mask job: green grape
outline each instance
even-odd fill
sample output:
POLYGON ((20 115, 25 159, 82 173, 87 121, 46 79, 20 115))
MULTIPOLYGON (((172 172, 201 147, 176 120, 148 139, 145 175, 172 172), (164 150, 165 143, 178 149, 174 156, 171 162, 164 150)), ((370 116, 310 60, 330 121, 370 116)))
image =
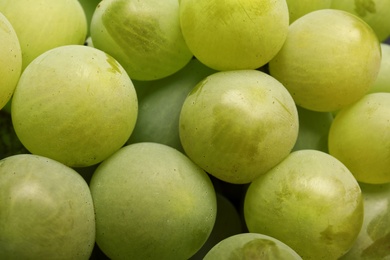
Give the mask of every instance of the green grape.
POLYGON ((196 58, 206 65, 216 70, 256 69, 267 63, 281 48, 287 36, 289 21, 288 7, 285 0, 253 0, 245 1, 227 0, 223 1, 213 0, 180 0, 180 22, 183 35, 188 46, 196 58))
POLYGON ((146 0, 142 1, 128 0, 105 0, 100 3, 93 15, 91 23, 91 35, 94 46, 106 52, 115 58, 125 69, 131 78, 137 80, 153 80, 163 78, 173 74, 181 69, 190 61, 193 56, 186 44, 180 29, 179 18, 179 4, 177 0, 146 0))
POLYGON ((353 246, 348 252, 347 254, 340 258, 340 260, 370 259, 372 260, 381 259, 385 260, 390 258, 390 252, 389 248, 390 242, 390 184, 385 184, 381 185, 375 184, 368 184, 360 183, 360 185, 364 199, 364 220, 363 225, 358 237, 353 246))
POLYGON ((0 111, 8 103, 11 98, 20 76, 22 68, 22 54, 19 41, 15 31, 12 25, 6 17, 2 14, 0 9, 0 28, 3 30, 0 30, 0 111))
POLYGON ((293 97, 297 105, 307 109, 322 112, 329 112, 337 110, 355 102, 366 94, 377 77, 381 61, 381 53, 380 44, 371 28, 363 21, 357 17, 345 11, 329 9, 324 9, 311 12, 299 18, 290 27, 288 36, 281 50, 269 64, 270 74, 280 81, 289 91, 293 97))
POLYGON ((377 93, 368 94, 354 104, 339 111, 332 123, 329 133, 328 141, 329 145, 329 153, 337 158, 347 166, 359 182, 378 184, 390 182, 390 153, 389 149, 390 145, 390 93, 381 92, 377 93))
POLYGON ((328 152, 328 135, 331 124, 333 120, 333 115, 329 112, 318 112, 310 110, 305 109, 301 107, 297 106, 299 121, 299 130, 298 137, 293 150, 312 149, 321 151, 328 152))
POLYGON ((294 250, 284 243, 272 237, 266 235, 255 233, 244 233, 240 234, 234 235, 223 240, 212 248, 205 257, 204 260, 214 260, 227 259, 231 260, 254 259, 269 259, 298 260, 302 259, 294 250))
POLYGON ((332 0, 302 0, 298 1, 294 0, 286 0, 287 3, 289 11, 289 18, 290 24, 302 16, 313 11, 330 8, 332 0))
POLYGON ((369 93, 382 92, 390 92, 390 45, 382 42, 381 47, 382 56, 380 68, 377 77, 369 91, 369 93))
POLYGON ((28 0, 0 0, 0 12, 4 14, 9 20, 15 30, 19 40, 22 53, 22 70, 24 70, 29 63, 41 54, 50 49, 64 45, 77 44, 83 44, 86 38, 87 32, 87 23, 84 11, 78 0, 36 0, 32 1, 28 0))
POLYGON ((364 213, 362 193, 358 183, 348 169, 340 161, 328 154, 317 150, 302 150, 292 152, 288 157, 275 167, 252 182, 247 191, 244 204, 244 216, 249 232, 260 233, 273 237, 285 243, 298 253, 304 259, 338 259, 350 249, 355 241, 362 226, 364 213))
POLYGON ((179 136, 179 119, 181 108, 187 95, 194 87, 200 81, 207 76, 215 72, 215 71, 205 66, 195 59, 193 59, 183 69, 176 73, 163 79, 146 82, 148 86, 142 85, 137 85, 138 82, 134 82, 136 89, 141 91, 145 90, 145 93, 140 94, 139 101, 139 111, 136 125, 133 132, 128 141, 128 144, 140 142, 156 142, 168 145, 177 149, 183 152, 179 136))
POLYGON ((79 45, 71 45, 54 48, 42 54, 33 61, 23 72, 14 93, 11 110, 12 119, 15 131, 23 145, 32 153, 52 158, 72 167, 80 167, 89 166, 100 162, 109 156, 125 144, 134 128, 138 111, 138 107, 136 93, 132 82, 124 70, 117 61, 107 54, 99 50, 90 47, 79 45))
MULTIPOLYGON (((196 254, 192 256, 189 260, 195 260, 197 259, 202 260, 207 253, 217 244, 223 240, 231 236, 242 233, 244 232, 243 225, 241 218, 235 207, 230 200, 220 193, 216 193, 217 203, 217 213, 215 223, 211 233, 207 240, 202 247, 196 254)), ((222 257, 218 259, 223 259, 222 257)))
POLYGON ((390 5, 388 0, 332 0, 331 8, 336 9, 347 11, 359 17, 365 21, 375 32, 378 38, 381 42, 387 39, 390 35, 390 5))
POLYGON ((29 259, 33 260, 40 259, 88 259, 92 252, 95 240, 95 218, 92 198, 88 185, 80 175, 70 168, 56 161, 40 156, 28 154, 21 154, 5 158, 0 161, 0 252, 2 259, 29 259))
POLYGON ((282 84, 267 74, 256 70, 238 70, 234 71, 217 72, 207 77, 196 85, 184 101, 179 120, 179 135, 185 153, 196 163, 213 176, 224 181, 237 184, 248 183, 274 166, 287 156, 295 144, 298 133, 298 116, 296 107, 291 96, 282 84))
POLYGON ((90 187, 94 203, 96 215, 96 241, 100 249, 111 259, 160 259, 187 259, 196 253, 206 241, 212 230, 217 214, 216 195, 212 183, 206 173, 183 154, 175 149, 165 145, 156 143, 139 143, 125 146, 99 165, 92 177, 90 187))

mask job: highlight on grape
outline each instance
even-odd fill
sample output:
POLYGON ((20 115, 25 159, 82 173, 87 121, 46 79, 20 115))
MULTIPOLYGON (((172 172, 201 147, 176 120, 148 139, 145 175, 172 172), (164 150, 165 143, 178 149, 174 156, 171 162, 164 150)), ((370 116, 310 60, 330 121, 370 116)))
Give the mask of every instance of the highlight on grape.
POLYGON ((96 260, 121 259, 162 260, 321 259, 389 259, 390 252, 390 5, 388 0, 224 0, 56 0, 0 0, 0 259, 67 259, 96 260))

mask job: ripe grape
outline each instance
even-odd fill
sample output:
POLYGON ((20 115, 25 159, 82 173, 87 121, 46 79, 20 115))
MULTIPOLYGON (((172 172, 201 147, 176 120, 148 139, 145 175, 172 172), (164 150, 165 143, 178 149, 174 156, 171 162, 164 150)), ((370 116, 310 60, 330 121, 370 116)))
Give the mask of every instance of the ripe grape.
POLYGON ((21 154, 4 158, 0 162, 0 254, 2 259, 88 259, 91 254, 95 240, 95 218, 92 198, 88 185, 80 175, 72 169, 56 161, 40 156, 28 154, 21 154))
POLYGON ((180 0, 180 19, 181 29, 185 40, 189 48, 197 59, 206 65, 216 70, 256 69, 266 64, 281 48, 286 38, 289 24, 289 17, 288 8, 285 0, 253 0, 245 1, 227 0, 223 1, 213 0, 180 0))
POLYGON ((329 147, 329 153, 337 158, 347 166, 359 182, 375 184, 390 183, 390 153, 389 149, 390 145, 390 93, 381 92, 377 93, 368 94, 355 103, 345 108, 338 112, 331 126, 328 139, 329 147))
POLYGON ((311 12, 301 17, 290 25, 288 36, 280 52, 269 63, 270 74, 277 79, 289 90, 297 105, 307 109, 322 112, 329 112, 338 110, 362 98, 369 90, 376 78, 380 67, 381 57, 380 44, 375 34, 367 24, 356 16, 342 10, 324 9, 311 12))
POLYGON ((255 70, 238 70, 234 71, 217 72, 207 77, 195 86, 184 102, 179 119, 179 135, 185 153, 196 163, 213 176, 224 181, 237 184, 248 183, 274 166, 288 155, 296 142, 298 131, 298 118, 297 109, 291 96, 281 83, 265 73, 255 70))
POLYGON ((48 157, 73 167, 83 167, 92 165, 100 162, 124 145, 133 130, 136 120, 138 108, 136 93, 132 82, 120 64, 110 56, 97 49, 80 45, 70 45, 54 48, 42 54, 29 64, 22 74, 12 99, 11 110, 12 119, 15 131, 23 145, 32 153, 48 157))
POLYGON ((328 154, 317 150, 301 150, 293 152, 285 159, 275 167, 265 174, 259 177, 251 183, 247 191, 244 204, 244 216, 249 232, 260 233, 273 237, 283 242, 292 248, 304 259, 337 259, 348 251, 355 241, 362 226, 364 212, 363 207, 363 200, 360 187, 352 174, 340 161, 328 154))
POLYGON ((153 80, 163 78, 173 74, 185 66, 193 56, 186 44, 180 29, 179 18, 179 4, 177 0, 146 0, 142 1, 126 0, 106 0, 100 2, 95 11, 92 17, 91 26, 91 36, 93 44, 95 47, 104 51, 114 57, 125 69, 131 78, 137 80, 153 80))
POLYGON ((86 16, 78 0, 36 0, 32 1, 28 0, 2 0, 0 3, 0 12, 4 14, 9 20, 15 30, 19 40, 22 52, 22 70, 24 70, 29 63, 44 52, 53 48, 65 45, 78 44, 80 45, 84 43, 87 33, 87 23, 86 16))
POLYGON ((212 230, 216 217, 216 195, 211 181, 207 174, 187 157, 175 149, 165 145, 156 143, 136 143, 124 147, 100 164, 93 175, 90 184, 96 215, 96 241, 100 249, 111 259, 187 259, 197 252, 206 241, 212 230))
POLYGON ((235 259, 272 259, 295 260, 301 260, 302 258, 290 247, 281 241, 269 236, 257 233, 243 233, 231 236, 223 240, 212 248, 203 259, 206 260, 235 259))
POLYGON ((10 100, 19 79, 21 73, 22 67, 22 54, 18 37, 12 25, 6 17, 0 12, 0 28, 3 28, 0 32, 0 109, 2 109, 10 100))

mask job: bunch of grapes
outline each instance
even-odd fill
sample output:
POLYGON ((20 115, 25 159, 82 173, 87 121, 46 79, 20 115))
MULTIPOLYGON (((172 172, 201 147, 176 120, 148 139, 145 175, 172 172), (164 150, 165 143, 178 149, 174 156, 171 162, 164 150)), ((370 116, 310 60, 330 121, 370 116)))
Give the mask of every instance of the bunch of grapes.
POLYGON ((56 0, 0 0, 0 258, 9 259, 302 259, 387 259, 390 255, 390 6, 387 0, 245 0, 56 0))

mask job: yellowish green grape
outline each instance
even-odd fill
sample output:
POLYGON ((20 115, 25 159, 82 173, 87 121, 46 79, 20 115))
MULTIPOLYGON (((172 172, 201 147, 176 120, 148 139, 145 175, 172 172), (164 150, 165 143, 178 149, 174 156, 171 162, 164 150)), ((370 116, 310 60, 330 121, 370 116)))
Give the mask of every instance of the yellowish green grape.
POLYGON ((86 16, 78 0, 21 0, 0 0, 0 12, 4 14, 9 20, 15 30, 19 40, 22 52, 22 69, 24 70, 31 61, 46 51, 59 46, 74 44, 83 44, 86 38, 87 32, 87 23, 86 16))
POLYGON ((133 131, 138 112, 138 105, 136 93, 131 80, 121 65, 113 58, 107 54, 95 48, 79 45, 70 45, 54 48, 42 54, 29 64, 22 74, 13 96, 11 110, 12 119, 15 131, 23 145, 32 153, 48 157, 73 167, 86 167, 101 162, 124 145, 133 131))
POLYGON ((329 145, 329 153, 337 158, 347 166, 354 175, 357 180, 361 182, 375 184, 390 183, 390 115, 390 93, 382 92, 368 94, 358 101, 350 106, 345 108, 338 112, 331 126, 328 139, 329 145))
POLYGON ((0 12, 0 109, 2 109, 10 100, 19 79, 21 73, 22 67, 22 55, 19 41, 16 33, 12 25, 6 17, 0 12))
POLYGON ((125 146, 99 165, 92 177, 90 187, 94 203, 96 215, 96 241, 100 249, 111 259, 154 259, 159 260, 188 259, 198 251, 206 241, 212 231, 217 214, 216 195, 211 180, 203 170, 182 153, 166 145, 155 143, 139 143, 125 146))
POLYGON ((180 22, 183 35, 188 46, 196 58, 206 65, 216 70, 256 69, 267 63, 280 49, 286 39, 289 22, 289 17, 288 8, 285 0, 249 0, 245 1, 227 0, 223 1, 215 0, 180 0, 180 22))
POLYGON ((125 69, 131 78, 137 80, 154 80, 163 78, 173 74, 183 68, 191 59, 193 55, 187 46, 184 40, 180 29, 179 18, 179 4, 177 0, 145 0, 141 1, 131 0, 103 0, 97 7, 93 15, 91 23, 91 36, 94 47, 102 50, 114 57, 125 69))
POLYGON ((297 105, 307 109, 322 112, 330 112, 338 110, 362 98, 369 90, 376 78, 380 67, 381 59, 381 53, 380 44, 373 30, 362 20, 356 16, 344 11, 331 9, 323 9, 306 14, 290 25, 288 36, 281 50, 269 64, 270 74, 280 81, 290 92, 297 105))

